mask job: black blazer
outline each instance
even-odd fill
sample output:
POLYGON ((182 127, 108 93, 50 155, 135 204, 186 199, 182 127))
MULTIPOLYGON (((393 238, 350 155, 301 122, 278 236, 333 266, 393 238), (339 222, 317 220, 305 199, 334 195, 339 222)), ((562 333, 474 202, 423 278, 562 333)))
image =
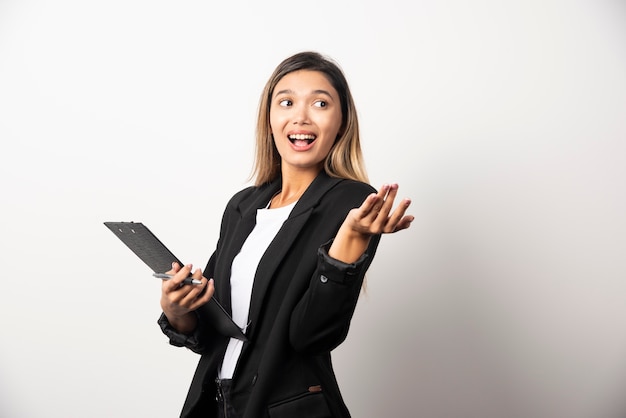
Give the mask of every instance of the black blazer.
MULTIPOLYGON (((233 377, 232 400, 236 410, 245 418, 317 418, 350 416, 341 396, 332 367, 330 352, 346 338, 366 271, 373 259, 380 237, 374 236, 365 254, 354 264, 346 264, 330 258, 327 250, 349 210, 359 206, 374 189, 365 183, 328 177, 323 170, 301 197, 261 259, 254 280, 246 335, 248 340, 244 345, 233 377)), ((246 188, 232 197, 224 212, 218 244, 204 271, 204 277, 215 279, 215 297, 230 313, 230 271, 232 262, 255 225, 256 209, 265 207, 281 186, 279 180, 263 186, 246 188)), ((193 337, 175 333, 162 314, 159 323, 172 344, 187 347, 201 356, 180 417, 216 417, 215 378, 229 339, 215 332, 201 307, 197 312, 200 324, 193 337)))

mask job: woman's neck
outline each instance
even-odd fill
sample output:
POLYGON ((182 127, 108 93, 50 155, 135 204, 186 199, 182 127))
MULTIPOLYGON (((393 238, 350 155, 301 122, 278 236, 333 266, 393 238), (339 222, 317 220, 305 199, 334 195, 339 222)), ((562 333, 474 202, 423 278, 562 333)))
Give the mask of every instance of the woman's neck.
POLYGON ((312 172, 292 174, 282 173, 282 185, 281 190, 278 191, 271 200, 270 204, 270 208, 277 208, 286 206, 298 200, 303 194, 319 173, 319 171, 315 173, 312 172))

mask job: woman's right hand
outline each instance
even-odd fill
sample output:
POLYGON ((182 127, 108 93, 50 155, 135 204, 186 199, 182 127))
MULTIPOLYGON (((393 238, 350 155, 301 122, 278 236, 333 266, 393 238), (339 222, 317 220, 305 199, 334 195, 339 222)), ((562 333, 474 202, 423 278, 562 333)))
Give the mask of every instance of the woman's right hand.
POLYGON ((189 284, 183 284, 183 280, 188 277, 192 269, 192 265, 186 265, 181 268, 177 263, 172 263, 172 269, 166 273, 174 275, 171 280, 162 280, 161 307, 170 324, 179 332, 188 334, 194 331, 197 325, 197 316, 192 312, 208 302, 214 294, 214 286, 213 279, 208 280, 202 276, 202 271, 198 268, 191 277, 203 283, 197 285, 189 284))

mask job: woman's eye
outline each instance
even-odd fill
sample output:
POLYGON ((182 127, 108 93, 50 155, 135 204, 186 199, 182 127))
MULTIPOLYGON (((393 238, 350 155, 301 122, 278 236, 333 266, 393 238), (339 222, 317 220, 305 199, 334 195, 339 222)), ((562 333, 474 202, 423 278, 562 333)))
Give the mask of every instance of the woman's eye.
POLYGON ((314 106, 323 108, 327 106, 327 102, 323 100, 319 100, 314 102, 314 106))
POLYGON ((288 99, 282 99, 284 100, 280 100, 279 103, 280 106, 284 106, 285 107, 290 106, 292 105, 292 101, 288 99))

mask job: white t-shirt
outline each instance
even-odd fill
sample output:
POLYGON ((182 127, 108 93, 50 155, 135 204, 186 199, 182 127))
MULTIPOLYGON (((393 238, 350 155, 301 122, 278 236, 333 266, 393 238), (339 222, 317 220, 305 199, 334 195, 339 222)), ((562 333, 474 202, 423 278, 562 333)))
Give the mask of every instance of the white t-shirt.
MULTIPOLYGON (((256 225, 244 243, 238 255, 234 258, 231 271, 231 293, 232 317, 235 323, 245 331, 248 321, 249 310, 253 283, 256 271, 261 258, 289 215, 296 202, 286 206, 273 209, 266 208, 257 210, 256 225)), ((220 379, 231 379, 243 347, 243 341, 231 337, 218 375, 220 379)))

